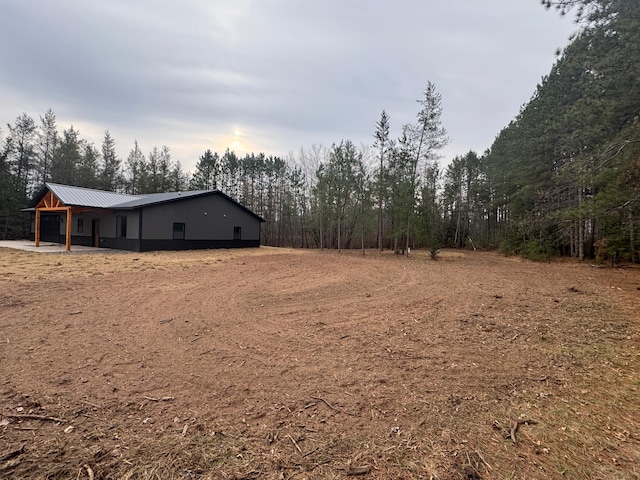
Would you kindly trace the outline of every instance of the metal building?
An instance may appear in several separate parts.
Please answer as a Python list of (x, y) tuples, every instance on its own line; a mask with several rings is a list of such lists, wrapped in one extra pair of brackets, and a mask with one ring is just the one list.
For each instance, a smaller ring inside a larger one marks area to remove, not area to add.
[(262, 218), (220, 191), (214, 190), (131, 195), (51, 183), (47, 183), (33, 198), (28, 211), (32, 212), (32, 235), (38, 247), (40, 240), (65, 244), (69, 251), (72, 245), (80, 245), (136, 251), (250, 247), (259, 247)]

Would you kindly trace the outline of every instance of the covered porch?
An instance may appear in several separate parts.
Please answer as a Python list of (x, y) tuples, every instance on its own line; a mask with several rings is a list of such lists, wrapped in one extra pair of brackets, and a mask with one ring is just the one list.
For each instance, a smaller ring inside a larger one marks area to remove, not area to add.
[(73, 216), (94, 210), (89, 208), (70, 206), (66, 205), (49, 190), (35, 207), (35, 230), (34, 235), (35, 247), (40, 247), (42, 232), (42, 213), (56, 213), (63, 214), (65, 219), (65, 251), (71, 251)]

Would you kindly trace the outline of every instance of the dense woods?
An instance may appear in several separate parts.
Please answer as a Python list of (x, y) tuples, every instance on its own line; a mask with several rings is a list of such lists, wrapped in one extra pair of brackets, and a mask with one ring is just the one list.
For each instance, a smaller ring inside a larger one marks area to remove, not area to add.
[(165, 145), (143, 153), (135, 141), (126, 160), (115, 155), (115, 140), (107, 130), (100, 149), (82, 138), (73, 127), (59, 132), (54, 112), (47, 112), (36, 121), (24, 113), (0, 133), (0, 238), (17, 238), (25, 235), (25, 216), (20, 211), (44, 181), (124, 192), (132, 194), (180, 190), (220, 189), (265, 218), (262, 242), (267, 245), (324, 248), (379, 248), (408, 254), (412, 247), (429, 248), (435, 258), (440, 247), (497, 249), (539, 260), (561, 255), (617, 261), (640, 262), (640, 3), (622, 0), (563, 0), (542, 2), (549, 8), (556, 7), (562, 14), (574, 10), (580, 28), (526, 104), (484, 153), (471, 152), (453, 159), (445, 159), (446, 168), (440, 168), (440, 151), (449, 140), (441, 122), (441, 96), (430, 81), (418, 102), (415, 119), (403, 119), (400, 138), (390, 138), (391, 119), (384, 110), (372, 123), (372, 146), (357, 146), (346, 138), (328, 147), (315, 145), (284, 157), (250, 154), (239, 156), (232, 151), (202, 153), (193, 172), (187, 174)]

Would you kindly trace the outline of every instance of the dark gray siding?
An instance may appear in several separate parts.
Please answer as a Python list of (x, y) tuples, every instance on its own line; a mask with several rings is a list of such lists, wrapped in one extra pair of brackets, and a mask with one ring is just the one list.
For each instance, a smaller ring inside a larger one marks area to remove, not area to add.
[(105, 248), (124, 250), (133, 251), (140, 251), (140, 242), (138, 239), (122, 238), (100, 237), (100, 247)]
[[(173, 238), (173, 223), (185, 223), (185, 237), (183, 242), (215, 241), (220, 242), (234, 242), (234, 227), (241, 227), (241, 241), (255, 242), (250, 246), (258, 246), (260, 237), (260, 222), (255, 216), (228, 200), (222, 196), (213, 194), (195, 198), (152, 206), (144, 207), (142, 214), (142, 238), (145, 242), (150, 241), (163, 241), (182, 242)], [(241, 245), (236, 242), (226, 245)]]
[(230, 248), (243, 248), (252, 247), (256, 248), (260, 246), (260, 240), (140, 240), (139, 251), (170, 250), (184, 250), (207, 249)]
[[(99, 246), (105, 248), (136, 251), (140, 250), (139, 235), (139, 211), (128, 211), (112, 213), (109, 211), (102, 211), (96, 210), (72, 215), (72, 244), (75, 245), (93, 246), (92, 225), (94, 220), (99, 220)], [(116, 215), (123, 215), (127, 217), (126, 237), (120, 238), (116, 236)], [(61, 244), (65, 242), (65, 229), (66, 215), (62, 215), (64, 220), (61, 227), (60, 240)], [(82, 219), (82, 231), (79, 231), (78, 224), (78, 219)]]
[[(122, 211), (115, 211), (111, 214), (107, 215), (94, 215), (93, 218), (100, 218), (100, 236), (106, 238), (116, 238), (116, 228), (117, 216), (127, 216), (126, 237), (128, 239), (139, 239), (139, 211), (135, 210), (126, 210)], [(91, 214), (87, 215), (91, 218)]]

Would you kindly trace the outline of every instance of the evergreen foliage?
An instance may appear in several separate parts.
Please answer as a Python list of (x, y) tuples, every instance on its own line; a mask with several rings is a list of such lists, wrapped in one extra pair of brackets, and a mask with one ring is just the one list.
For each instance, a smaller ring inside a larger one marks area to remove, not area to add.
[(640, 56), (640, 3), (621, 0), (545, 2), (566, 12), (575, 7), (583, 28), (569, 45), (516, 118), (498, 136), (485, 158), (487, 181), (495, 201), (493, 207), (502, 213), (496, 220), (503, 234), (501, 241), (515, 251), (531, 252), (535, 241), (543, 253), (572, 255), (581, 259), (615, 255), (616, 260), (638, 261), (637, 226), (639, 213), (637, 176), (640, 141), (637, 118), (640, 113), (640, 67), (637, 61)]

